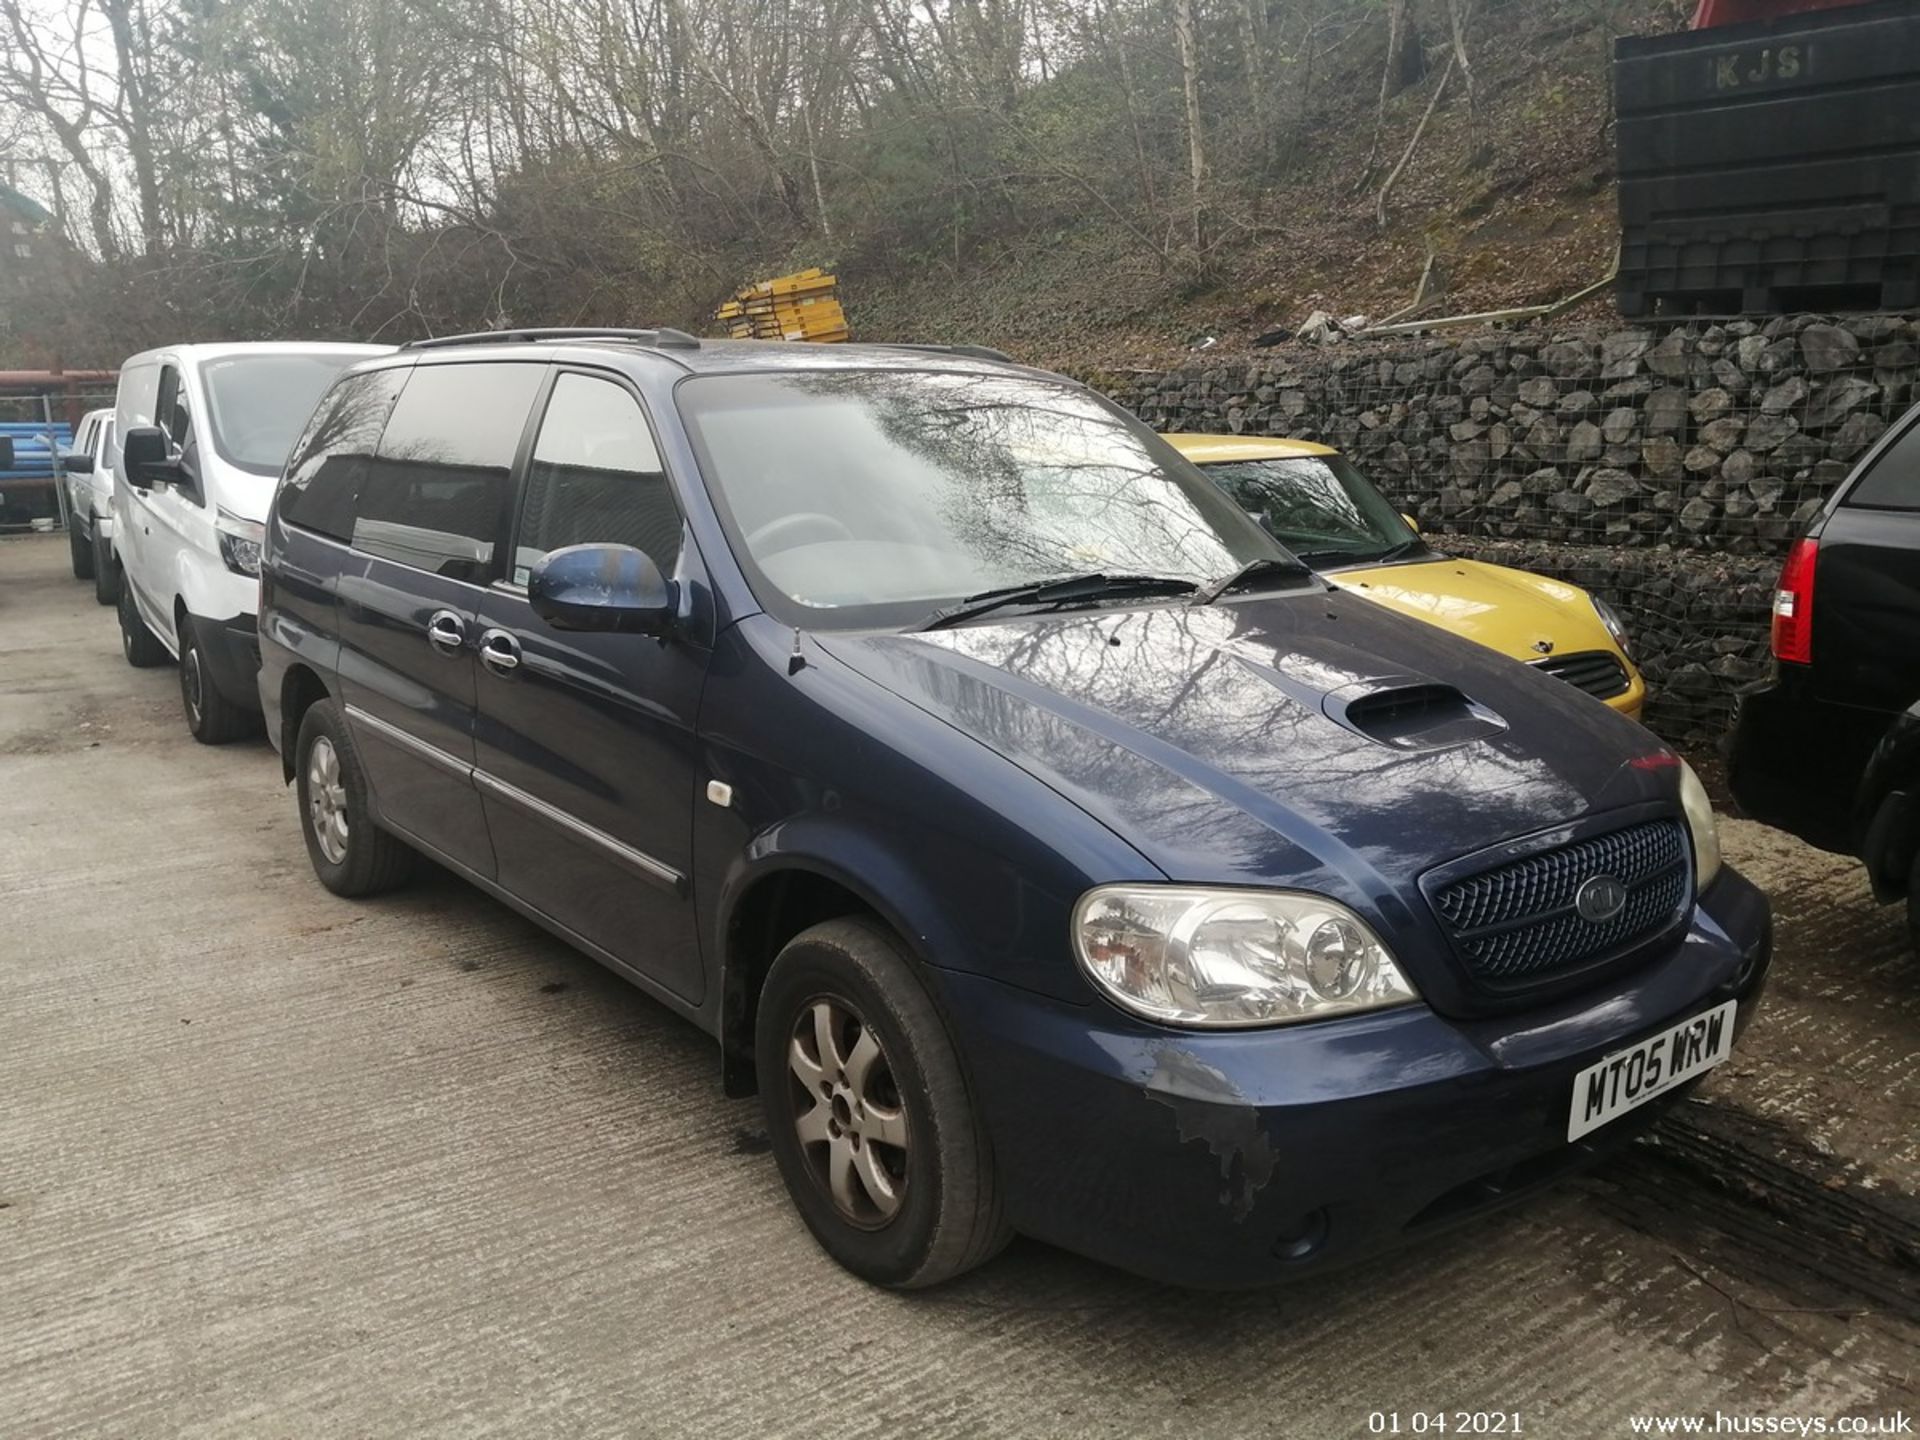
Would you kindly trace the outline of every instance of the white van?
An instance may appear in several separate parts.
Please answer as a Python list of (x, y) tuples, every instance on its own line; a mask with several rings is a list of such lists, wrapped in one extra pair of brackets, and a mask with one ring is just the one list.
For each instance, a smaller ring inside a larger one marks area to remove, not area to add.
[(75, 431), (73, 447), (61, 457), (62, 477), (68, 489), (68, 532), (73, 576), (94, 581), (96, 598), (103, 604), (114, 604), (112, 548), (112, 476), (110, 452), (114, 413), (110, 407), (87, 411)]
[(114, 505), (112, 535), (123, 651), (130, 664), (143, 667), (178, 659), (188, 729), (203, 743), (222, 743), (258, 727), (259, 701), (256, 689), (258, 570), (263, 524), (288, 452), (339, 370), (392, 347), (294, 342), (172, 346), (140, 353), (121, 366), (111, 444)]

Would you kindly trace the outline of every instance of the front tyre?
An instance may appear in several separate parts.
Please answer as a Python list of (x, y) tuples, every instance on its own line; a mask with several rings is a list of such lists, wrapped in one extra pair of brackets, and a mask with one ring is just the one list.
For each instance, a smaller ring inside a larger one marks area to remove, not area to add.
[(198, 622), (192, 615), (182, 613), (179, 629), (180, 658), (179, 671), (183, 708), (190, 733), (201, 743), (211, 745), (225, 744), (253, 732), (260, 722), (256, 713), (234, 702), (221, 691), (212, 667), (207, 660)]
[(97, 521), (96, 532), (91, 543), (92, 548), (94, 591), (97, 603), (104, 606), (117, 604), (121, 587), (121, 576), (113, 553), (111, 540), (97, 533)]
[(304, 838), (316, 875), (331, 892), (351, 898), (368, 897), (398, 887), (411, 875), (414, 853), (394, 836), (378, 827), (372, 818), (365, 775), (343, 716), (332, 700), (322, 700), (309, 707), (302, 718), (295, 746), (295, 783)]
[(75, 520), (70, 515), (67, 528), (72, 574), (77, 579), (92, 579), (95, 573), (93, 551), (87, 539), (80, 531)]
[(1909, 879), (1906, 900), (1906, 906), (1910, 940), (1915, 953), (1920, 955), (1920, 854), (1916, 856)]
[(170, 658), (167, 651), (139, 614), (131, 592), (131, 585), (122, 582), (117, 601), (117, 609), (123, 654), (129, 664), (136, 668), (151, 668), (164, 663)]
[(815, 926), (791, 940), (775, 960), (762, 992), (756, 1019), (756, 1068), (770, 1143), (791, 1197), (818, 1242), (838, 1263), (873, 1284), (902, 1289), (924, 1288), (948, 1280), (989, 1260), (1008, 1240), (991, 1150), (946, 1025), (897, 936), (870, 918), (841, 918)]

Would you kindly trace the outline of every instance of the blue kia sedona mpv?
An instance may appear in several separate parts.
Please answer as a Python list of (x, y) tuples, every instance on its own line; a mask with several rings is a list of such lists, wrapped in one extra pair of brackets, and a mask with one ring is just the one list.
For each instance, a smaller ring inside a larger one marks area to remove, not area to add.
[(925, 1287), (985, 1262), (1017, 1231), (1162, 1279), (1207, 1287), (1265, 1284), (1410, 1241), (1548, 1181), (1644, 1123), (1725, 1056), (1756, 1006), (1770, 950), (1767, 902), (1719, 859), (1713, 813), (1696, 777), (1650, 733), (1557, 679), (1327, 586), (1153, 434), (1084, 387), (977, 349), (706, 342), (666, 331), (499, 333), (422, 342), (344, 372), (295, 444), (266, 529), (261, 585), (261, 695), (322, 883), (349, 897), (394, 887), (423, 854), (524, 913), (717, 1037), (728, 1090), (760, 1094), (774, 1154), (800, 1216), (834, 1259), (879, 1285)]

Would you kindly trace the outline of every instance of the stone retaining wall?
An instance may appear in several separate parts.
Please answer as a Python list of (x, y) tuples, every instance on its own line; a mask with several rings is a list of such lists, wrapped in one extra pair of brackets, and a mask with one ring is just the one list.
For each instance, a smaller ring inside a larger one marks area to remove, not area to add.
[(1799, 317), (1563, 330), (1526, 329), (1277, 348), (1255, 362), (1198, 364), (1170, 372), (1085, 372), (1085, 378), (1160, 429), (1295, 436), (1345, 449), (1446, 550), (1559, 575), (1597, 590), (1626, 614), (1654, 695), (1649, 721), (1672, 738), (1697, 742), (1724, 730), (1736, 686), (1765, 672), (1770, 598), (1780, 555), (1866, 450), (1920, 395), (1920, 330), (1908, 316)]
[(1632, 636), (1634, 657), (1646, 676), (1650, 694), (1643, 718), (1653, 730), (1674, 742), (1709, 746), (1726, 732), (1734, 689), (1765, 675), (1769, 661), (1770, 607), (1780, 565), (1771, 557), (1711, 555), (1696, 551), (1573, 545), (1454, 536), (1434, 539), (1453, 554), (1542, 573), (1578, 585), (1607, 600), (1625, 617)]

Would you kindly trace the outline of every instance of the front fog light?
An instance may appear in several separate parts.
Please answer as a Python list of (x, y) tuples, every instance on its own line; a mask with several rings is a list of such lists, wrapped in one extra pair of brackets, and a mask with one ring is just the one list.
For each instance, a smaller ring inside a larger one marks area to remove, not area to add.
[(1419, 998), (1383, 945), (1357, 914), (1335, 901), (1311, 893), (1205, 889), (1196, 887), (1110, 886), (1090, 890), (1075, 909), (1075, 953), (1096, 985), (1126, 1010), (1168, 1024), (1228, 1028), (1276, 1025), (1409, 1003)]
[(1691, 766), (1681, 761), (1681, 801), (1690, 832), (1694, 851), (1696, 890), (1704, 890), (1719, 872), (1722, 862), (1717, 830), (1717, 822), (1710, 799), (1704, 786)]

